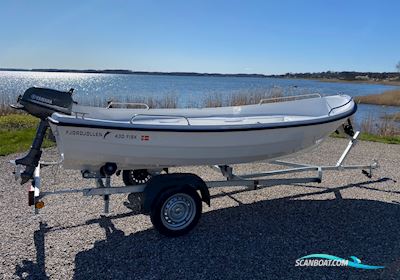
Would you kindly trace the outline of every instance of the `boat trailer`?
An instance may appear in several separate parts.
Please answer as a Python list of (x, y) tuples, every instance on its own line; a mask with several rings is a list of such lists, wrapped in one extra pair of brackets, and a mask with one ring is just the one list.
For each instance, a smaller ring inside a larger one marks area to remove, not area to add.
[[(40, 172), (42, 167), (60, 165), (63, 161), (49, 162), (40, 161), (34, 171), (34, 175), (28, 193), (28, 204), (34, 208), (34, 213), (39, 215), (39, 210), (44, 207), (43, 198), (50, 195), (81, 193), (85, 196), (102, 196), (104, 201), (104, 213), (108, 214), (110, 210), (110, 196), (117, 194), (128, 194), (128, 207), (135, 210), (139, 213), (149, 214), (154, 227), (161, 233), (167, 236), (180, 236), (191, 230), (198, 223), (202, 210), (202, 201), (210, 205), (210, 199), (209, 188), (239, 186), (246, 187), (250, 190), (277, 185), (287, 185), (305, 183), (322, 182), (323, 171), (334, 170), (338, 171), (352, 169), (361, 169), (363, 174), (371, 178), (373, 170), (379, 167), (378, 163), (375, 159), (369, 165), (344, 165), (343, 163), (351, 150), (357, 142), (360, 131), (356, 131), (353, 136), (349, 136), (349, 142), (335, 165), (320, 166), (276, 160), (268, 163), (280, 166), (284, 169), (248, 174), (236, 174), (230, 165), (219, 165), (209, 166), (214, 170), (221, 173), (225, 179), (214, 181), (204, 181), (195, 174), (187, 173), (169, 173), (167, 169), (164, 175), (157, 171), (146, 183), (134, 185), (116, 186), (111, 186), (111, 176), (100, 172), (96, 173), (82, 172), (83, 178), (95, 180), (97, 186), (79, 189), (68, 189), (52, 191), (41, 191), (41, 177)], [(287, 178), (268, 178), (275, 175), (284, 175), (303, 172), (315, 172), (315, 176)], [(15, 180), (19, 179), (21, 175), (20, 165), (13, 161), (9, 161), (15, 165)]]

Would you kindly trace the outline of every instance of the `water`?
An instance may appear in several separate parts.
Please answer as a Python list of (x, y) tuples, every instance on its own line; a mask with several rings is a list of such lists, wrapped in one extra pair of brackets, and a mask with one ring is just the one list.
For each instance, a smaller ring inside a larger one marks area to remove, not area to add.
[[(58, 73), (36, 72), (16, 72), (0, 71), (0, 104), (15, 103), (16, 97), (32, 86), (47, 87), (65, 91), (71, 88), (75, 89), (74, 99), (83, 104), (102, 105), (106, 99), (123, 100), (130, 96), (145, 97), (149, 96), (161, 99), (166, 96), (172, 96), (177, 98), (179, 107), (196, 106), (203, 104), (204, 100), (215, 95), (222, 99), (230, 95), (246, 93), (251, 94), (269, 94), (277, 90), (290, 95), (318, 92), (326, 95), (342, 93), (352, 96), (375, 94), (381, 93), (387, 90), (400, 88), (393, 86), (371, 84), (333, 83), (322, 82), (311, 80), (263, 78), (235, 77), (171, 76), (149, 75), (90, 74), (82, 73)], [(399, 112), (398, 107), (369, 105), (360, 105), (355, 119), (359, 124), (362, 119), (369, 117), (379, 120), (382, 115)]]

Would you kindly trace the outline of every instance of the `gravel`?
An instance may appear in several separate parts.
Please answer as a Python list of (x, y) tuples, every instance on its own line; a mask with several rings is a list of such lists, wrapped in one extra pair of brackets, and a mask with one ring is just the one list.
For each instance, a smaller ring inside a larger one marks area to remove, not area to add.
[[(102, 217), (103, 202), (100, 197), (87, 198), (79, 194), (49, 196), (44, 199), (46, 206), (39, 215), (33, 215), (33, 209), (27, 206), (27, 186), (21, 186), (12, 180), (13, 166), (7, 162), (18, 155), (1, 157), (0, 170), (3, 176), (0, 180), (0, 210), (2, 232), (0, 242), (0, 278), (7, 279), (227, 279), (400, 279), (400, 157), (400, 145), (390, 145), (368, 142), (359, 142), (345, 162), (349, 164), (370, 163), (372, 159), (377, 158), (381, 166), (370, 180), (358, 170), (325, 173), (322, 184), (301, 184), (289, 186), (275, 186), (254, 191), (245, 191), (243, 187), (211, 189), (211, 208), (203, 204), (203, 215), (197, 227), (187, 235), (179, 238), (168, 238), (160, 235), (152, 227), (149, 217), (141, 214), (135, 214), (124, 205), (126, 195), (111, 196), (111, 214)], [(345, 267), (295, 267), (296, 258), (315, 253), (324, 253), (346, 258), (357, 256), (364, 264), (386, 266), (379, 270), (364, 270)], [(93, 182), (82, 179), (79, 172), (48, 167), (42, 170), (44, 190), (93, 186)], [(334, 164), (347, 144), (345, 139), (329, 139), (314, 151), (289, 159), (301, 162), (320, 164)], [(221, 179), (220, 175), (205, 167), (192, 168), (177, 168), (171, 171), (196, 173), (206, 180)], [(266, 163), (255, 163), (236, 166), (238, 173), (254, 172), (276, 168)], [(45, 158), (55, 158), (57, 154), (54, 148), (45, 151)], [(119, 177), (113, 183), (121, 184)]]

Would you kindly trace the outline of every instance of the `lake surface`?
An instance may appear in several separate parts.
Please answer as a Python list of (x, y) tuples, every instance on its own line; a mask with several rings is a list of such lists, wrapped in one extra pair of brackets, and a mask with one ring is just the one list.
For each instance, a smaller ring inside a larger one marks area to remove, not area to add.
[[(146, 97), (150, 96), (156, 99), (162, 99), (166, 96), (172, 96), (177, 99), (179, 107), (201, 106), (205, 100), (216, 96), (223, 99), (236, 94), (263, 94), (268, 95), (277, 91), (290, 95), (304, 94), (316, 92), (327, 95), (342, 93), (352, 96), (375, 94), (400, 87), (384, 85), (344, 83), (332, 83), (310, 80), (263, 78), (235, 77), (175, 76), (147, 75), (101, 74), (69, 73), (28, 72), (0, 71), (0, 104), (15, 103), (16, 97), (32, 86), (47, 87), (65, 91), (71, 88), (75, 89), (74, 99), (81, 103), (95, 105), (103, 104), (105, 100), (110, 99), (123, 101), (134, 96), (139, 97)], [(360, 105), (355, 119), (359, 124), (362, 119), (369, 117), (379, 120), (382, 115), (399, 112), (399, 108), (390, 106)]]

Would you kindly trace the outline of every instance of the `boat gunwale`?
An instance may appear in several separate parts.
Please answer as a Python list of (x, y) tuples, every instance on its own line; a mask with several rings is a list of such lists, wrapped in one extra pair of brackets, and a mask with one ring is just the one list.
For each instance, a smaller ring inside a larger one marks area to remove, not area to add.
[(283, 123), (265, 123), (257, 125), (251, 124), (243, 125), (215, 126), (215, 127), (195, 125), (187, 125), (180, 127), (175, 126), (173, 127), (163, 126), (157, 125), (159, 126), (152, 125), (152, 126), (140, 124), (135, 124), (129, 123), (129, 126), (119, 126), (113, 125), (95, 124), (68, 122), (64, 120), (57, 120), (51, 117), (48, 117), (48, 121), (56, 126), (93, 128), (102, 129), (120, 130), (143, 131), (168, 132), (226, 132), (245, 131), (260, 130), (277, 129), (306, 126), (317, 125), (334, 122), (352, 116), (357, 110), (357, 105), (354, 101), (354, 105), (351, 110), (335, 115), (305, 120), (299, 121), (294, 121)]

